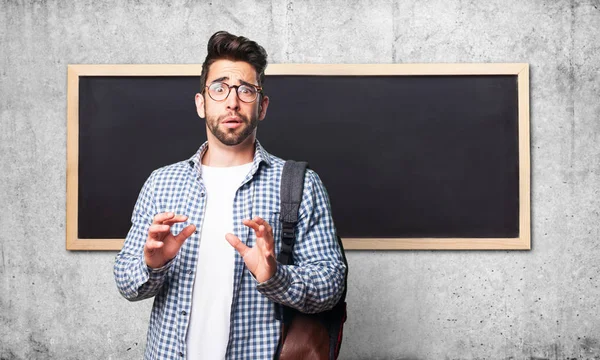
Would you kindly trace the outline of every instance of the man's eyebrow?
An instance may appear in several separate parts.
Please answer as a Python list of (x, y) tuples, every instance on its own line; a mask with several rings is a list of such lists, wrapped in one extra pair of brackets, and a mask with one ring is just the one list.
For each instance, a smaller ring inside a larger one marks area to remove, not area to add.
[[(213, 80), (211, 83), (219, 82), (223, 82), (224, 81), (229, 80), (229, 77), (225, 76)], [(259, 86), (245, 81), (243, 80), (239, 80), (240, 84), (247, 85), (255, 87), (259, 87)]]
[(255, 87), (259, 87), (260, 89), (260, 86), (247, 82), (243, 80), (239, 80), (239, 81), (241, 84), (250, 86)]
[(229, 77), (225, 76), (223, 77), (222, 77), (215, 79), (212, 81), (210, 82), (212, 83), (217, 82), (221, 82), (227, 80), (229, 80)]

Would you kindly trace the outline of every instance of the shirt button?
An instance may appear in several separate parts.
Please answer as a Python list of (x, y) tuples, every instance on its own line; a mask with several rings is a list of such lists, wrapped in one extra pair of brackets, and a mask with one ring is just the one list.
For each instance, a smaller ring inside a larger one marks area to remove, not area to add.
[(181, 315), (186, 316), (187, 314), (187, 312), (186, 311), (182, 311), (181, 314)]
[(179, 352), (179, 356), (182, 357), (184, 356), (183, 352)]
[(205, 196), (205, 193), (202, 193), (200, 194), (202, 198), (203, 197)]
[(188, 274), (190, 275), (194, 272), (192, 270), (188, 270)]

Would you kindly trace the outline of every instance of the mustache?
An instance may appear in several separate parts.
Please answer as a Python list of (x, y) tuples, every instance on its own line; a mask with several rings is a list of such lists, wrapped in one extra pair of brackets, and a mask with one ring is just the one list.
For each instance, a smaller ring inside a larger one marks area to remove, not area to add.
[(244, 122), (249, 122), (249, 118), (239, 113), (227, 113), (229, 114), (220, 115), (217, 119), (219, 123), (223, 122), (224, 119), (231, 117), (235, 117), (239, 118)]

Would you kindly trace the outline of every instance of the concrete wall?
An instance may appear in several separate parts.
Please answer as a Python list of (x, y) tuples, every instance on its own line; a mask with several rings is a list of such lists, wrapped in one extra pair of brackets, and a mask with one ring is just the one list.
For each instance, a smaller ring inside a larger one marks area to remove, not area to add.
[(255, 39), (268, 50), (271, 63), (528, 62), (531, 67), (532, 250), (524, 252), (492, 251), (361, 251), (350, 252), (349, 309), (342, 359), (600, 359), (600, 238), (600, 144), (600, 4), (599, 0), (559, 1), (526, 0), (344, 1), (202, 1), (4, 1), (0, 2), (0, 287), (0, 359), (132, 359), (141, 357), (151, 302), (130, 303), (118, 296), (111, 273), (115, 252), (69, 252), (65, 250), (66, 117), (67, 63), (201, 63), (207, 40), (214, 31), (223, 29)]

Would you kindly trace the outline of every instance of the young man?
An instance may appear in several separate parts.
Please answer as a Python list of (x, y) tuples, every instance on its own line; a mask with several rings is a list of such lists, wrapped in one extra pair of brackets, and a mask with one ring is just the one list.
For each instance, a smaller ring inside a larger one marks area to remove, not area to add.
[(131, 302), (155, 296), (148, 332), (145, 359), (273, 359), (282, 325), (275, 317), (275, 302), (309, 313), (320, 312), (332, 307), (342, 294), (345, 268), (337, 241), (327, 193), (317, 174), (309, 169), (305, 175), (303, 196), (299, 214), (294, 251), (295, 266), (279, 265), (275, 259), (281, 245), (280, 202), (279, 192), (283, 160), (268, 153), (256, 139), (257, 126), (265, 117), (269, 102), (262, 90), (267, 59), (266, 51), (252, 40), (217, 31), (209, 40), (208, 53), (202, 68), (200, 93), (195, 98), (198, 115), (206, 120), (207, 140), (190, 159), (155, 170), (143, 186), (132, 215), (132, 226), (114, 265), (115, 278), (120, 293)]

